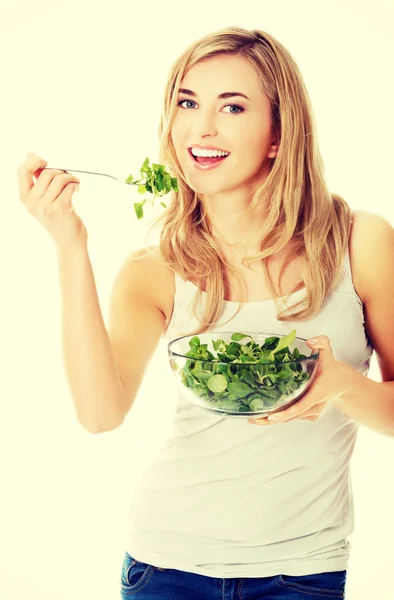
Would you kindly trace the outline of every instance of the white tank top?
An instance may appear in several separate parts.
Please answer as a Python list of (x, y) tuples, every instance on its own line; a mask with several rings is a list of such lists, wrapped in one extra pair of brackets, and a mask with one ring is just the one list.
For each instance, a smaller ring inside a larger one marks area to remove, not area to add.
[[(218, 578), (263, 577), (281, 574), (302, 575), (347, 569), (351, 543), (346, 539), (354, 529), (353, 498), (349, 463), (354, 449), (359, 424), (330, 404), (316, 422), (299, 420), (263, 427), (248, 424), (246, 418), (229, 418), (194, 405), (179, 391), (174, 404), (173, 433), (143, 476), (132, 497), (127, 534), (127, 551), (136, 559), (159, 567), (176, 569)], [(215, 326), (215, 331), (258, 331), (285, 334), (295, 328), (299, 338), (328, 335), (336, 359), (347, 363), (364, 375), (368, 373), (373, 350), (365, 334), (362, 302), (353, 285), (348, 251), (344, 260), (342, 281), (326, 299), (318, 315), (307, 320), (283, 323), (276, 319), (276, 309), (273, 300), (247, 302), (235, 319), (222, 326)], [(164, 339), (167, 343), (199, 325), (188, 309), (198, 287), (175, 274), (176, 289), (173, 314)], [(220, 321), (224, 321), (237, 311), (238, 302), (226, 301)], [(306, 293), (303, 288), (290, 297), (300, 297)]]

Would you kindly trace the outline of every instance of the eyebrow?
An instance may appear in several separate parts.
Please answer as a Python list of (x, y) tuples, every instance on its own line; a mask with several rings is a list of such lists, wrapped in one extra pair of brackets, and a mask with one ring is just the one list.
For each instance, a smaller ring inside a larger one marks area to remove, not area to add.
[[(240, 92), (225, 92), (223, 93), (218, 95), (217, 99), (225, 99), (230, 98), (236, 96), (240, 96), (245, 98), (248, 100), (250, 100), (246, 95)], [(178, 93), (181, 93), (192, 97), (196, 97), (197, 95), (196, 93), (191, 90), (183, 88), (180, 88)]]

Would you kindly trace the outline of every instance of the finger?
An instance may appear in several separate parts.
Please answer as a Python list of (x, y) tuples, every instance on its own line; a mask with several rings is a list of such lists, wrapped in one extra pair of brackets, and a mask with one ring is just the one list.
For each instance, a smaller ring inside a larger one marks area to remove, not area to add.
[(289, 418), (282, 419), (278, 422), (284, 421), (285, 423), (294, 419), (315, 420), (320, 417), (327, 405), (327, 401), (326, 400), (314, 405), (307, 410), (294, 416)]
[(34, 192), (35, 198), (40, 198), (43, 205), (48, 205), (56, 201), (61, 196), (62, 200), (66, 199), (67, 204), (70, 200), (72, 195), (75, 191), (75, 186), (69, 184), (80, 184), (80, 180), (74, 175), (66, 172), (55, 170), (45, 171), (45, 172), (37, 181)]
[[(63, 189), (67, 189), (67, 196), (71, 196), (65, 202), (70, 203), (72, 194), (76, 191), (72, 186), (70, 189), (69, 183), (81, 183), (78, 178), (64, 170), (45, 169), (46, 161), (40, 157), (32, 153), (28, 153), (26, 159), (18, 169), (18, 174), (20, 190), (20, 199), (24, 204), (28, 211), (34, 211), (38, 200), (45, 206), (50, 204), (57, 200)], [(63, 193), (61, 200), (64, 201), (65, 197)]]
[[(33, 180), (33, 176), (40, 168), (40, 173), (44, 167), (48, 164), (45, 160), (38, 156), (32, 153), (28, 153), (25, 161), (18, 167), (17, 171), (20, 194), (20, 199), (23, 203), (25, 201), (28, 195), (35, 184)], [(40, 175), (38, 173), (37, 177)]]
[(290, 416), (287, 411), (283, 410), (272, 414), (265, 417), (258, 418), (250, 420), (249, 422), (256, 424), (268, 425), (275, 424), (279, 422), (283, 422), (297, 418), (301, 418), (301, 416), (306, 414), (310, 414), (309, 408), (303, 411), (299, 411), (299, 405), (297, 412), (293, 411), (293, 412)]
[(56, 202), (71, 206), (71, 197), (76, 191), (74, 186), (80, 182), (71, 174), (67, 173), (65, 174), (61, 171), (52, 170), (44, 173), (37, 181), (34, 188), (28, 196), (24, 204), (26, 209), (30, 212), (34, 214), (36, 210), (41, 211), (46, 209)]
[(289, 422), (297, 420), (314, 421), (318, 419), (320, 415), (318, 415), (302, 416), (300, 415), (295, 417), (284, 420), (278, 421), (267, 421), (267, 419), (261, 420), (257, 420), (250, 423), (255, 424), (261, 426), (271, 426), (288, 423)]
[(310, 388), (305, 395), (299, 400), (294, 403), (288, 408), (268, 416), (268, 419), (273, 420), (287, 420), (294, 417), (298, 417), (303, 414), (312, 411), (318, 410), (326, 403), (326, 399), (320, 400), (320, 402), (316, 402), (313, 398), (312, 390)]

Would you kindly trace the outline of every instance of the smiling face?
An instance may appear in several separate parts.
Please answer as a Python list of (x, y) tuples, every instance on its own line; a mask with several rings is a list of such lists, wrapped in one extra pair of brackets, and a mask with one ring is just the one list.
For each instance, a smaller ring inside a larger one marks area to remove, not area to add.
[[(262, 90), (258, 73), (244, 58), (233, 55), (217, 55), (206, 59), (193, 66), (184, 77), (179, 87), (185, 91), (178, 94), (176, 113), (172, 129), (172, 138), (179, 163), (189, 186), (204, 197), (210, 206), (209, 198), (216, 201), (217, 208), (224, 201), (227, 194), (231, 193), (232, 201), (244, 202), (250, 191), (267, 177), (268, 173), (262, 167), (266, 157), (276, 157), (277, 147), (272, 141), (269, 99)], [(194, 145), (211, 146), (230, 152), (229, 156), (218, 163), (216, 168), (201, 171), (188, 149)], [(243, 94), (248, 97), (239, 96), (222, 98), (218, 96), (230, 92)]]

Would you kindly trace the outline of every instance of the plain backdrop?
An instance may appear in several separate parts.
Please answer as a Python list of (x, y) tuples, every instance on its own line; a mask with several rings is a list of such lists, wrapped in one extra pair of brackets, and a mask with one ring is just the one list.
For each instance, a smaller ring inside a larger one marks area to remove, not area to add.
[[(266, 30), (286, 46), (298, 63), (311, 96), (329, 189), (343, 196), (352, 208), (380, 213), (394, 225), (393, 169), (394, 103), (392, 78), (394, 9), (391, 1), (240, 1), (186, 3), (179, 0), (143, 3), (113, 0), (104, 7), (91, 0), (42, 0), (38, 3), (17, 0), (2, 5), (0, 15), (1, 96), (0, 141), (1, 379), (0, 597), (9, 600), (114, 600), (120, 598), (119, 582), (126, 541), (127, 512), (131, 493), (147, 465), (153, 460), (169, 433), (176, 385), (168, 363), (165, 345), (161, 342), (151, 362), (136, 401), (122, 428), (99, 436), (88, 433), (78, 423), (62, 367), (60, 328), (60, 299), (56, 250), (46, 230), (26, 211), (18, 196), (17, 167), (31, 151), (44, 158), (52, 167), (103, 172), (124, 179), (131, 173), (136, 177), (145, 158), (158, 161), (158, 129), (166, 77), (170, 66), (188, 44), (209, 32), (232, 25)], [(394, 439), (361, 426), (351, 464), (356, 522), (348, 571), (347, 600), (392, 600), (394, 516)], [(106, 177), (79, 174), (82, 183), (73, 204), (89, 230), (89, 249), (104, 319), (107, 324), (109, 295), (115, 274), (128, 252), (144, 246), (148, 223), (163, 207), (145, 205), (145, 219), (137, 221), (132, 203), (142, 199), (135, 189)], [(381, 382), (375, 354), (368, 377)], [(158, 232), (149, 238), (149, 244), (158, 242)]]

